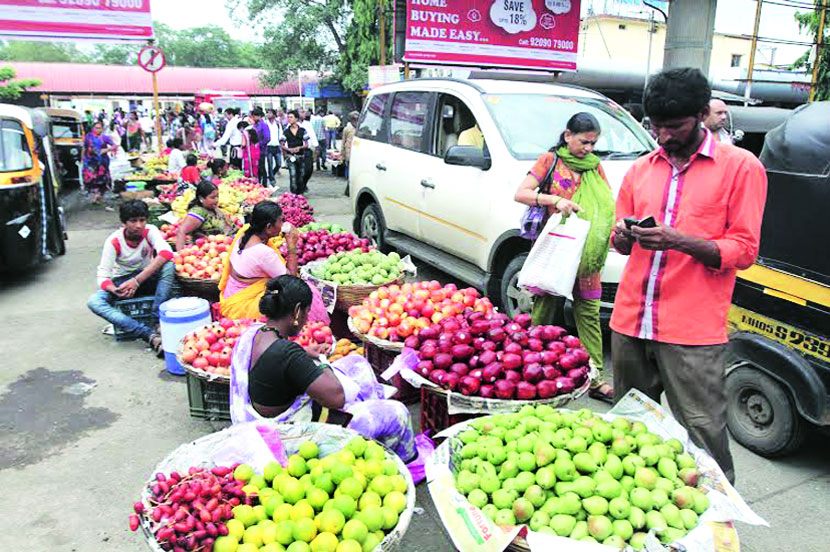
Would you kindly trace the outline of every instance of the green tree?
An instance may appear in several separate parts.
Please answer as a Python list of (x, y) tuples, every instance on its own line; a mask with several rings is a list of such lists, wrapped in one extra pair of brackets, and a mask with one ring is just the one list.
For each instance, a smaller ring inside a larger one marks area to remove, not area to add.
[(89, 61), (88, 56), (77, 48), (76, 44), (68, 43), (58, 43), (34, 41), (21, 41), (13, 40), (0, 46), (0, 59), (7, 61), (52, 62), (66, 62), (83, 63)]
[(382, 2), (386, 22), (385, 33), (386, 58), (387, 64), (393, 60), (392, 11), (390, 0), (352, 0), (353, 17), (346, 36), (346, 45), (344, 54), (340, 57), (338, 71), (342, 86), (347, 90), (357, 92), (364, 89), (368, 83), (368, 65), (378, 65), (380, 61), (380, 43), (379, 12), (378, 1)]
[[(217, 25), (212, 25), (180, 30), (176, 30), (163, 23), (155, 22), (154, 27), (157, 45), (164, 51), (167, 63), (176, 66), (207, 67), (255, 67), (258, 63), (258, 47), (254, 44), (233, 39), (225, 30)], [(127, 65), (136, 63), (138, 53), (143, 45), (97, 45), (92, 61), (99, 63)]]
[[(825, 22), (823, 43), (820, 49), (820, 62), (816, 82), (815, 101), (830, 100), (830, 8), (828, 8), (825, 17)], [(809, 12), (796, 12), (795, 17), (801, 31), (808, 31), (809, 35), (817, 42), (818, 36), (819, 20), (821, 11), (820, 8)], [(812, 73), (814, 60), (810, 59), (815, 49), (810, 48), (792, 64), (793, 69), (803, 68)], [(816, 1), (816, 6), (820, 6), (820, 1)]]
[(251, 24), (262, 26), (264, 38), (261, 61), (267, 72), (264, 77), (265, 83), (272, 86), (295, 77), (298, 70), (316, 70), (324, 73), (337, 71), (337, 59), (344, 54), (346, 47), (346, 33), (351, 17), (351, 10), (345, 0), (247, 0), (246, 5)]
[(13, 100), (19, 98), (26, 89), (40, 85), (41, 81), (37, 79), (26, 79), (14, 80), (17, 75), (15, 70), (10, 67), (0, 67), (0, 99), (5, 100)]

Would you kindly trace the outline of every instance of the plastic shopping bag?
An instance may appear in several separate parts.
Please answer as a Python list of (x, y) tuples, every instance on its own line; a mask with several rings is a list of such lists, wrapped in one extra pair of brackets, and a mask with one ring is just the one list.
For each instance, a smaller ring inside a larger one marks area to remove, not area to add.
[(563, 218), (559, 213), (551, 216), (532, 248), (519, 275), (518, 285), (535, 294), (548, 294), (562, 296), (573, 300), (572, 291), (581, 259), (582, 252), (590, 226), (589, 222), (574, 216)]

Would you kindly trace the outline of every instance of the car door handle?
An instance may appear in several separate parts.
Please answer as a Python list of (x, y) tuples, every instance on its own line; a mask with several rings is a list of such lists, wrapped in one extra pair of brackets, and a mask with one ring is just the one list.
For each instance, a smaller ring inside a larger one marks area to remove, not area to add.
[(384, 171), (388, 170), (387, 169), (386, 166), (381, 163), (377, 163), (375, 166), (377, 170)]
[(424, 179), (420, 181), (421, 186), (425, 187), (426, 188), (434, 189), (435, 188), (435, 184), (431, 182), (431, 181), (427, 179)]

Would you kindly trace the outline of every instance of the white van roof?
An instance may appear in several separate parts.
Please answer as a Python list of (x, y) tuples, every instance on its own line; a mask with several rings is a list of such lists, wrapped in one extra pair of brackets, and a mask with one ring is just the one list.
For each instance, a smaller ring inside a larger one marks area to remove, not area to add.
[(576, 86), (559, 84), (495, 79), (418, 78), (389, 84), (373, 89), (370, 94), (372, 95), (403, 90), (419, 90), (430, 89), (434, 87), (471, 88), (482, 94), (536, 94), (559, 95), (600, 99), (606, 99), (603, 95), (592, 90)]

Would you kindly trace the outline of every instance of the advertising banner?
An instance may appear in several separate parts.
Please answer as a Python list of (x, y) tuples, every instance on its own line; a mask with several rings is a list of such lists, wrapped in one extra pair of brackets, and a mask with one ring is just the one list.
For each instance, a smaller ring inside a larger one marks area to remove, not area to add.
[(150, 11), (150, 0), (0, 0), (0, 38), (15, 39), (81, 40), (112, 41), (145, 41), (153, 37), (152, 17)]
[(580, 19), (580, 0), (407, 0), (406, 35), (404, 61), (431, 64), (468, 65), (482, 67), (502, 67), (544, 70), (576, 70), (577, 47)]

